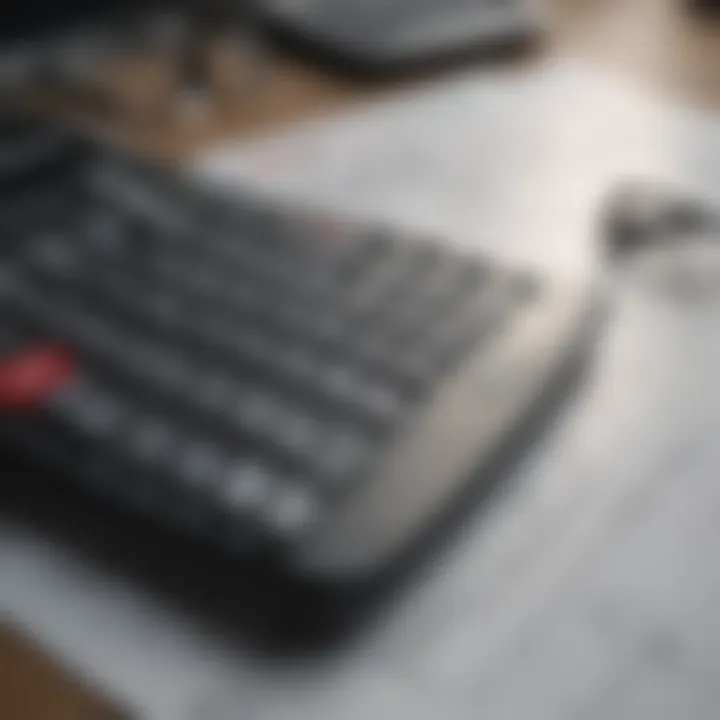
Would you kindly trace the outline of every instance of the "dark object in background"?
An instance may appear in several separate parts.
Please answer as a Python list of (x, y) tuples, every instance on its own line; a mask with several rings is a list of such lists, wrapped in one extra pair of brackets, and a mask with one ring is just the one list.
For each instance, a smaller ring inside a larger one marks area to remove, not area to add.
[(90, 687), (79, 682), (45, 655), (34, 643), (10, 627), (0, 624), (0, 717), (10, 720), (128, 720), (129, 716), (112, 706), (109, 701), (96, 695)]
[(720, 295), (720, 213), (712, 202), (685, 190), (647, 182), (623, 186), (616, 191), (608, 204), (605, 230), (608, 258), (634, 286), (641, 286), (672, 300), (687, 303), (710, 302), (714, 305)]
[(706, 16), (720, 16), (720, 0), (687, 0), (687, 5), (691, 12)]
[(720, 229), (720, 217), (698, 199), (649, 183), (639, 183), (623, 185), (614, 191), (607, 205), (605, 216), (606, 224), (604, 229), (609, 257), (613, 262), (624, 262), (642, 251), (684, 245), (690, 239), (710, 233), (717, 234)]
[(72, 101), (76, 107), (88, 109), (97, 114), (108, 115), (118, 112), (119, 108), (111, 94), (95, 74), (98, 63), (117, 50), (117, 44), (130, 44), (128, 38), (139, 34), (136, 28), (129, 32), (128, 19), (146, 6), (136, 2), (101, 2), (85, 0), (67, 0), (59, 3), (48, 0), (11, 0), (0, 5), (0, 102), (5, 106), (22, 101), (26, 94), (36, 92), (45, 97), (59, 95)]
[[(114, 116), (121, 114), (123, 107), (107, 84), (107, 78), (96, 70), (113, 59), (137, 52), (156, 51), (167, 54), (177, 61), (175, 99), (212, 100), (215, 94), (212, 59), (212, 52), (219, 39), (230, 40), (246, 49), (252, 46), (254, 63), (259, 65), (258, 41), (249, 0), (160, 0), (120, 2), (91, 2), (79, 0), (57, 3), (35, 0), (24, 3), (13, 1), (0, 4), (0, 102), (3, 93), (22, 96), (29, 91), (48, 97), (57, 96), (97, 115)], [(163, 115), (176, 110), (168, 96), (159, 112)]]
[(588, 329), (588, 292), (557, 287), (541, 278), (502, 268), (479, 255), (442, 242), (404, 238), (397, 234), (310, 216), (246, 197), (220, 201), (187, 182), (98, 150), (75, 151), (53, 154), (36, 182), (19, 185), (0, 214), (4, 273), (0, 299), (4, 350), (0, 365), (0, 436), (93, 493), (239, 555), (271, 558), (302, 578), (330, 584), (368, 582), (391, 568), (477, 484), (489, 489), (496, 477), (481, 473), (517, 433), (578, 349), (579, 336)]
[(127, 3), (119, 2), (99, 2), (95, 0), (64, 0), (58, 3), (51, 0), (7, 0), (0, 5), (0, 44), (6, 45), (33, 41), (72, 27), (89, 22), (121, 8)]
[(537, 38), (541, 29), (540, 12), (527, 0), (355, 0), (266, 0), (257, 5), (258, 14), (280, 38), (305, 51), (326, 60), (338, 68), (360, 74), (381, 74), (407, 70), (457, 59), (471, 54), (495, 52), (524, 44)]

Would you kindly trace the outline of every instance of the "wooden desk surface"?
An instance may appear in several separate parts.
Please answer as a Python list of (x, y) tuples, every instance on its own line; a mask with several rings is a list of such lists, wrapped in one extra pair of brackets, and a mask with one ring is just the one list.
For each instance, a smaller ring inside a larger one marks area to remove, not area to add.
[[(245, 57), (226, 47), (218, 49), (215, 63), (218, 87), (226, 89), (206, 112), (177, 114), (157, 112), (158, 100), (168, 96), (171, 72), (167, 62), (126, 63), (113, 73), (113, 82), (128, 112), (120, 130), (141, 151), (163, 159), (180, 158), (224, 137), (251, 137), (307, 117), (393, 93), (415, 82), (423, 82), (423, 77), (383, 83), (348, 79), (269, 50), (262, 51), (260, 63), (249, 67)], [(539, 49), (507, 62), (526, 64), (553, 52), (571, 52), (593, 57), (613, 68), (696, 104), (715, 106), (720, 102), (720, 11), (716, 23), (696, 19), (682, 9), (690, 0), (539, 0), (545, 4), (549, 19), (549, 33)], [(488, 72), (498, 65), (489, 64)]]
[(61, 669), (31, 642), (11, 628), (0, 625), (0, 716), (5, 720), (126, 720), (127, 716), (108, 701), (98, 697), (87, 687), (80, 685), (72, 676)]
[[(232, 102), (220, 102), (205, 113), (178, 118), (157, 113), (155, 100), (168, 88), (168, 65), (156, 60), (152, 65), (133, 63), (116, 70), (114, 81), (128, 109), (120, 130), (134, 146), (159, 158), (178, 158), (224, 137), (251, 136), (296, 120), (393, 91), (396, 85), (369, 84), (344, 80), (291, 59), (270, 52), (262, 59), (258, 86), (241, 94)], [(681, 12), (681, 0), (547, 0), (554, 26), (544, 52), (568, 50), (595, 57), (615, 68), (695, 103), (715, 107), (720, 101), (720, 26), (694, 21)], [(15, 720), (90, 720), (111, 717), (102, 704), (70, 692), (67, 679), (58, 679), (43, 659), (23, 646), (14, 635), (0, 631), (0, 717)], [(237, 59), (218, 52), (218, 82), (227, 87), (240, 71)]]

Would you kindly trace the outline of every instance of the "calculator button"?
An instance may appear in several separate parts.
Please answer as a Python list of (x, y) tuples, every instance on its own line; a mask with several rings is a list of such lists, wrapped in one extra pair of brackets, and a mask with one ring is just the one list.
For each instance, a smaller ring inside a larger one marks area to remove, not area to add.
[(287, 540), (293, 540), (314, 525), (320, 516), (320, 505), (314, 493), (307, 487), (298, 483), (288, 483), (283, 486), (277, 487), (265, 509), (264, 517), (271, 531), (282, 539)]
[(219, 492), (219, 499), (221, 507), (233, 514), (242, 516), (255, 515), (260, 512), (269, 499), (274, 483), (274, 474), (260, 462), (246, 459), (242, 459), (233, 463), (225, 476), (223, 484)]
[(179, 449), (178, 454), (177, 473), (183, 485), (194, 490), (205, 490), (213, 488), (220, 482), (225, 470), (225, 459), (221, 450), (213, 442), (202, 440), (191, 440)]
[(32, 410), (47, 403), (57, 391), (68, 383), (76, 372), (76, 362), (72, 353), (61, 345), (45, 344), (18, 351), (0, 360), (0, 410), (16, 412)]

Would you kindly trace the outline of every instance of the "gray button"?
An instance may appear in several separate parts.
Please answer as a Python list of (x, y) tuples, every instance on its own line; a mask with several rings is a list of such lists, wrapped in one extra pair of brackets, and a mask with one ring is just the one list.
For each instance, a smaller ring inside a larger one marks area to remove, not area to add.
[(157, 323), (166, 328), (172, 328), (176, 327), (181, 317), (182, 311), (179, 304), (176, 299), (169, 294), (164, 292), (150, 292), (145, 296), (144, 311)]
[(309, 488), (298, 485), (287, 485), (277, 489), (267, 507), (266, 518), (272, 531), (284, 537), (295, 537), (311, 527), (319, 516), (320, 507), (314, 494)]
[(192, 272), (188, 272), (188, 281), (190, 281), (194, 290), (200, 292), (211, 292), (217, 289), (219, 281), (218, 273), (215, 268), (207, 264), (196, 266)]
[(200, 440), (195, 440), (188, 443), (180, 452), (178, 468), (179, 477), (188, 486), (198, 489), (215, 486), (222, 477), (225, 471), (224, 458), (221, 451), (212, 443)]
[(88, 216), (84, 221), (83, 233), (96, 250), (108, 254), (115, 254), (124, 248), (126, 239), (124, 220), (114, 212), (108, 211), (101, 211)]
[(314, 377), (317, 371), (317, 360), (309, 353), (302, 349), (295, 347), (281, 354), (276, 358), (275, 362), (283, 371), (293, 378), (304, 380)]
[(178, 438), (171, 425), (159, 418), (152, 417), (140, 419), (133, 424), (128, 439), (129, 450), (133, 456), (145, 463), (163, 465), (169, 462), (178, 449)]
[(133, 366), (144, 380), (158, 386), (165, 386), (169, 385), (183, 363), (172, 355), (154, 344), (130, 341), (132, 345), (132, 351), (130, 357)]
[(203, 406), (212, 410), (220, 410), (232, 404), (233, 398), (236, 395), (237, 385), (232, 377), (217, 372), (213, 372), (199, 383), (196, 388), (199, 400)]
[(72, 273), (77, 266), (77, 255), (67, 240), (62, 237), (47, 237), (33, 243), (28, 259), (34, 267), (64, 275)]
[[(244, 331), (239, 327), (240, 332), (238, 337), (234, 340), (230, 346), (233, 351), (237, 353), (241, 360), (246, 360), (255, 365), (262, 367), (272, 366), (276, 364), (276, 359), (282, 350), (269, 339), (262, 335)], [(234, 334), (234, 325), (232, 333)]]
[(360, 384), (356, 372), (350, 367), (346, 365), (337, 365), (327, 369), (324, 374), (324, 381), (329, 391), (335, 396), (342, 399), (352, 398), (359, 390)]
[(356, 434), (349, 432), (331, 432), (325, 439), (321, 450), (316, 456), (314, 460), (317, 469), (325, 476), (335, 480), (346, 477), (360, 469), (367, 458), (369, 449), (365, 440)]
[(126, 367), (130, 368), (145, 382), (154, 387), (181, 392), (190, 385), (193, 379), (192, 368), (182, 356), (165, 347), (127, 337), (118, 336), (116, 340), (119, 344), (116, 356), (122, 358)]
[(110, 325), (103, 319), (97, 316), (93, 311), (78, 307), (70, 309), (61, 305), (55, 307), (55, 317), (65, 333), (66, 333), (79, 345), (90, 352), (103, 352), (106, 348), (111, 356), (122, 341), (115, 335)]
[(192, 365), (180, 356), (171, 353), (163, 354), (161, 378), (162, 383), (167, 387), (177, 388), (181, 391), (185, 389), (193, 383), (194, 369)]
[(294, 454), (303, 455), (310, 455), (322, 440), (322, 428), (319, 422), (308, 413), (300, 411), (285, 416), (278, 429), (278, 436), (283, 447)]
[(245, 428), (254, 433), (271, 433), (282, 418), (285, 411), (281, 401), (269, 393), (254, 389), (247, 389), (237, 401), (236, 415)]
[(63, 389), (55, 396), (51, 408), (52, 415), (60, 420), (67, 429), (89, 437), (98, 438), (105, 438), (110, 436), (118, 430), (122, 417), (121, 407), (112, 397), (104, 393), (88, 381), (78, 381)]
[(362, 402), (365, 408), (377, 419), (383, 422), (389, 422), (395, 419), (401, 410), (402, 404), (401, 399), (395, 391), (387, 387), (380, 385), (369, 385), (364, 391), (362, 397)]
[(222, 491), (222, 501), (225, 507), (233, 512), (253, 514), (262, 508), (268, 500), (274, 481), (274, 475), (262, 463), (258, 462), (241, 460), (233, 465), (226, 475), (225, 481)]

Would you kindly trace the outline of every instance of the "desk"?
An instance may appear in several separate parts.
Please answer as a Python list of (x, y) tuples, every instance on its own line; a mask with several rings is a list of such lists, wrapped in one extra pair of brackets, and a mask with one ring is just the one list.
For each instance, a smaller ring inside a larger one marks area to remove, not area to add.
[[(479, 66), (491, 73), (496, 67), (526, 66), (551, 53), (572, 52), (595, 58), (621, 72), (670, 93), (683, 96), (691, 103), (712, 107), (720, 101), (720, 21), (714, 26), (689, 17), (681, 11), (683, 0), (538, 0), (546, 7), (549, 31), (540, 47), (521, 57)], [(185, 157), (226, 137), (252, 137), (278, 129), (290, 123), (383, 96), (390, 96), (412, 85), (422, 84), (427, 78), (411, 77), (401, 81), (373, 82), (347, 79), (267, 48), (262, 60), (263, 81), (248, 103), (240, 94), (235, 103), (219, 103), (207, 113), (188, 120), (159, 120), (147, 111), (167, 90), (169, 73), (167, 65), (161, 62), (128, 63), (112, 70), (112, 81), (129, 109), (127, 120), (119, 126), (120, 133), (143, 152), (162, 158)], [(219, 83), (232, 87), (232, 73), (243, 70), (243, 57), (220, 47), (215, 62)]]
[[(704, 626), (696, 617), (713, 617), (718, 597), (711, 547), (717, 494), (712, 480), (719, 460), (711, 430), (720, 414), (720, 398), (714, 383), (720, 348), (706, 328), (718, 319), (714, 307), (687, 314), (641, 295), (629, 298), (597, 365), (604, 368), (521, 474), (526, 478), (511, 517), (472, 525), (452, 552), (442, 584), (429, 572), (422, 600), (402, 597), (386, 620), (356, 649), (329, 662), (278, 665), (252, 656), (231, 637), (215, 637), (198, 621), (118, 578), (111, 569), (52, 550), (42, 532), (28, 542), (15, 526), (2, 527), (3, 576), (16, 586), (2, 597), (21, 618), (41, 618), (35, 629), (68, 654), (69, 661), (100, 680), (110, 681), (102, 648), (112, 647), (113, 687), (156, 718), (225, 718), (241, 706), (247, 717), (297, 718), (364, 717), (538, 717), (556, 720), (567, 717), (717, 717), (715, 692), (708, 679), (717, 665), (714, 625)], [(668, 92), (687, 94), (693, 103), (716, 104), (719, 94), (715, 57), (720, 41), (674, 15), (664, 0), (572, 3), (555, 2), (559, 20), (555, 47), (576, 48)], [(295, 64), (287, 86), (258, 116), (214, 117), (206, 123), (167, 129), (129, 126), (123, 130), (131, 142), (160, 156), (183, 154), (242, 128), (249, 134), (386, 91), (341, 83)], [(532, 545), (555, 550), (538, 557), (524, 538), (510, 564), (494, 565), (493, 539), (523, 523), (539, 533)], [(494, 584), (510, 583), (499, 571), (511, 573), (516, 593), (501, 596), (478, 587), (479, 567)], [(508, 628), (529, 615), (524, 603), (534, 604), (534, 630), (507, 644)], [(133, 613), (122, 624), (108, 627), (96, 609), (102, 604)], [(145, 632), (153, 632), (153, 645), (139, 663), (133, 650)], [(597, 538), (611, 524), (620, 541), (601, 547)], [(696, 492), (687, 495), (675, 483), (679, 466)], [(633, 486), (632, 503), (618, 503), (618, 485)], [(538, 494), (545, 504), (543, 523), (522, 522), (535, 515)], [(64, 588), (69, 580), (86, 589), (79, 603)], [(98, 636), (95, 643), (79, 637), (75, 629)], [(587, 561), (599, 554), (607, 560), (598, 568)], [(50, 551), (53, 564), (32, 565)], [(657, 512), (647, 518), (641, 511), (649, 502)], [(145, 701), (137, 695), (138, 686), (149, 689)], [(57, 608), (52, 630), (47, 608)], [(47, 587), (56, 587), (57, 597), (46, 598)], [(588, 508), (578, 525), (578, 506)]]

